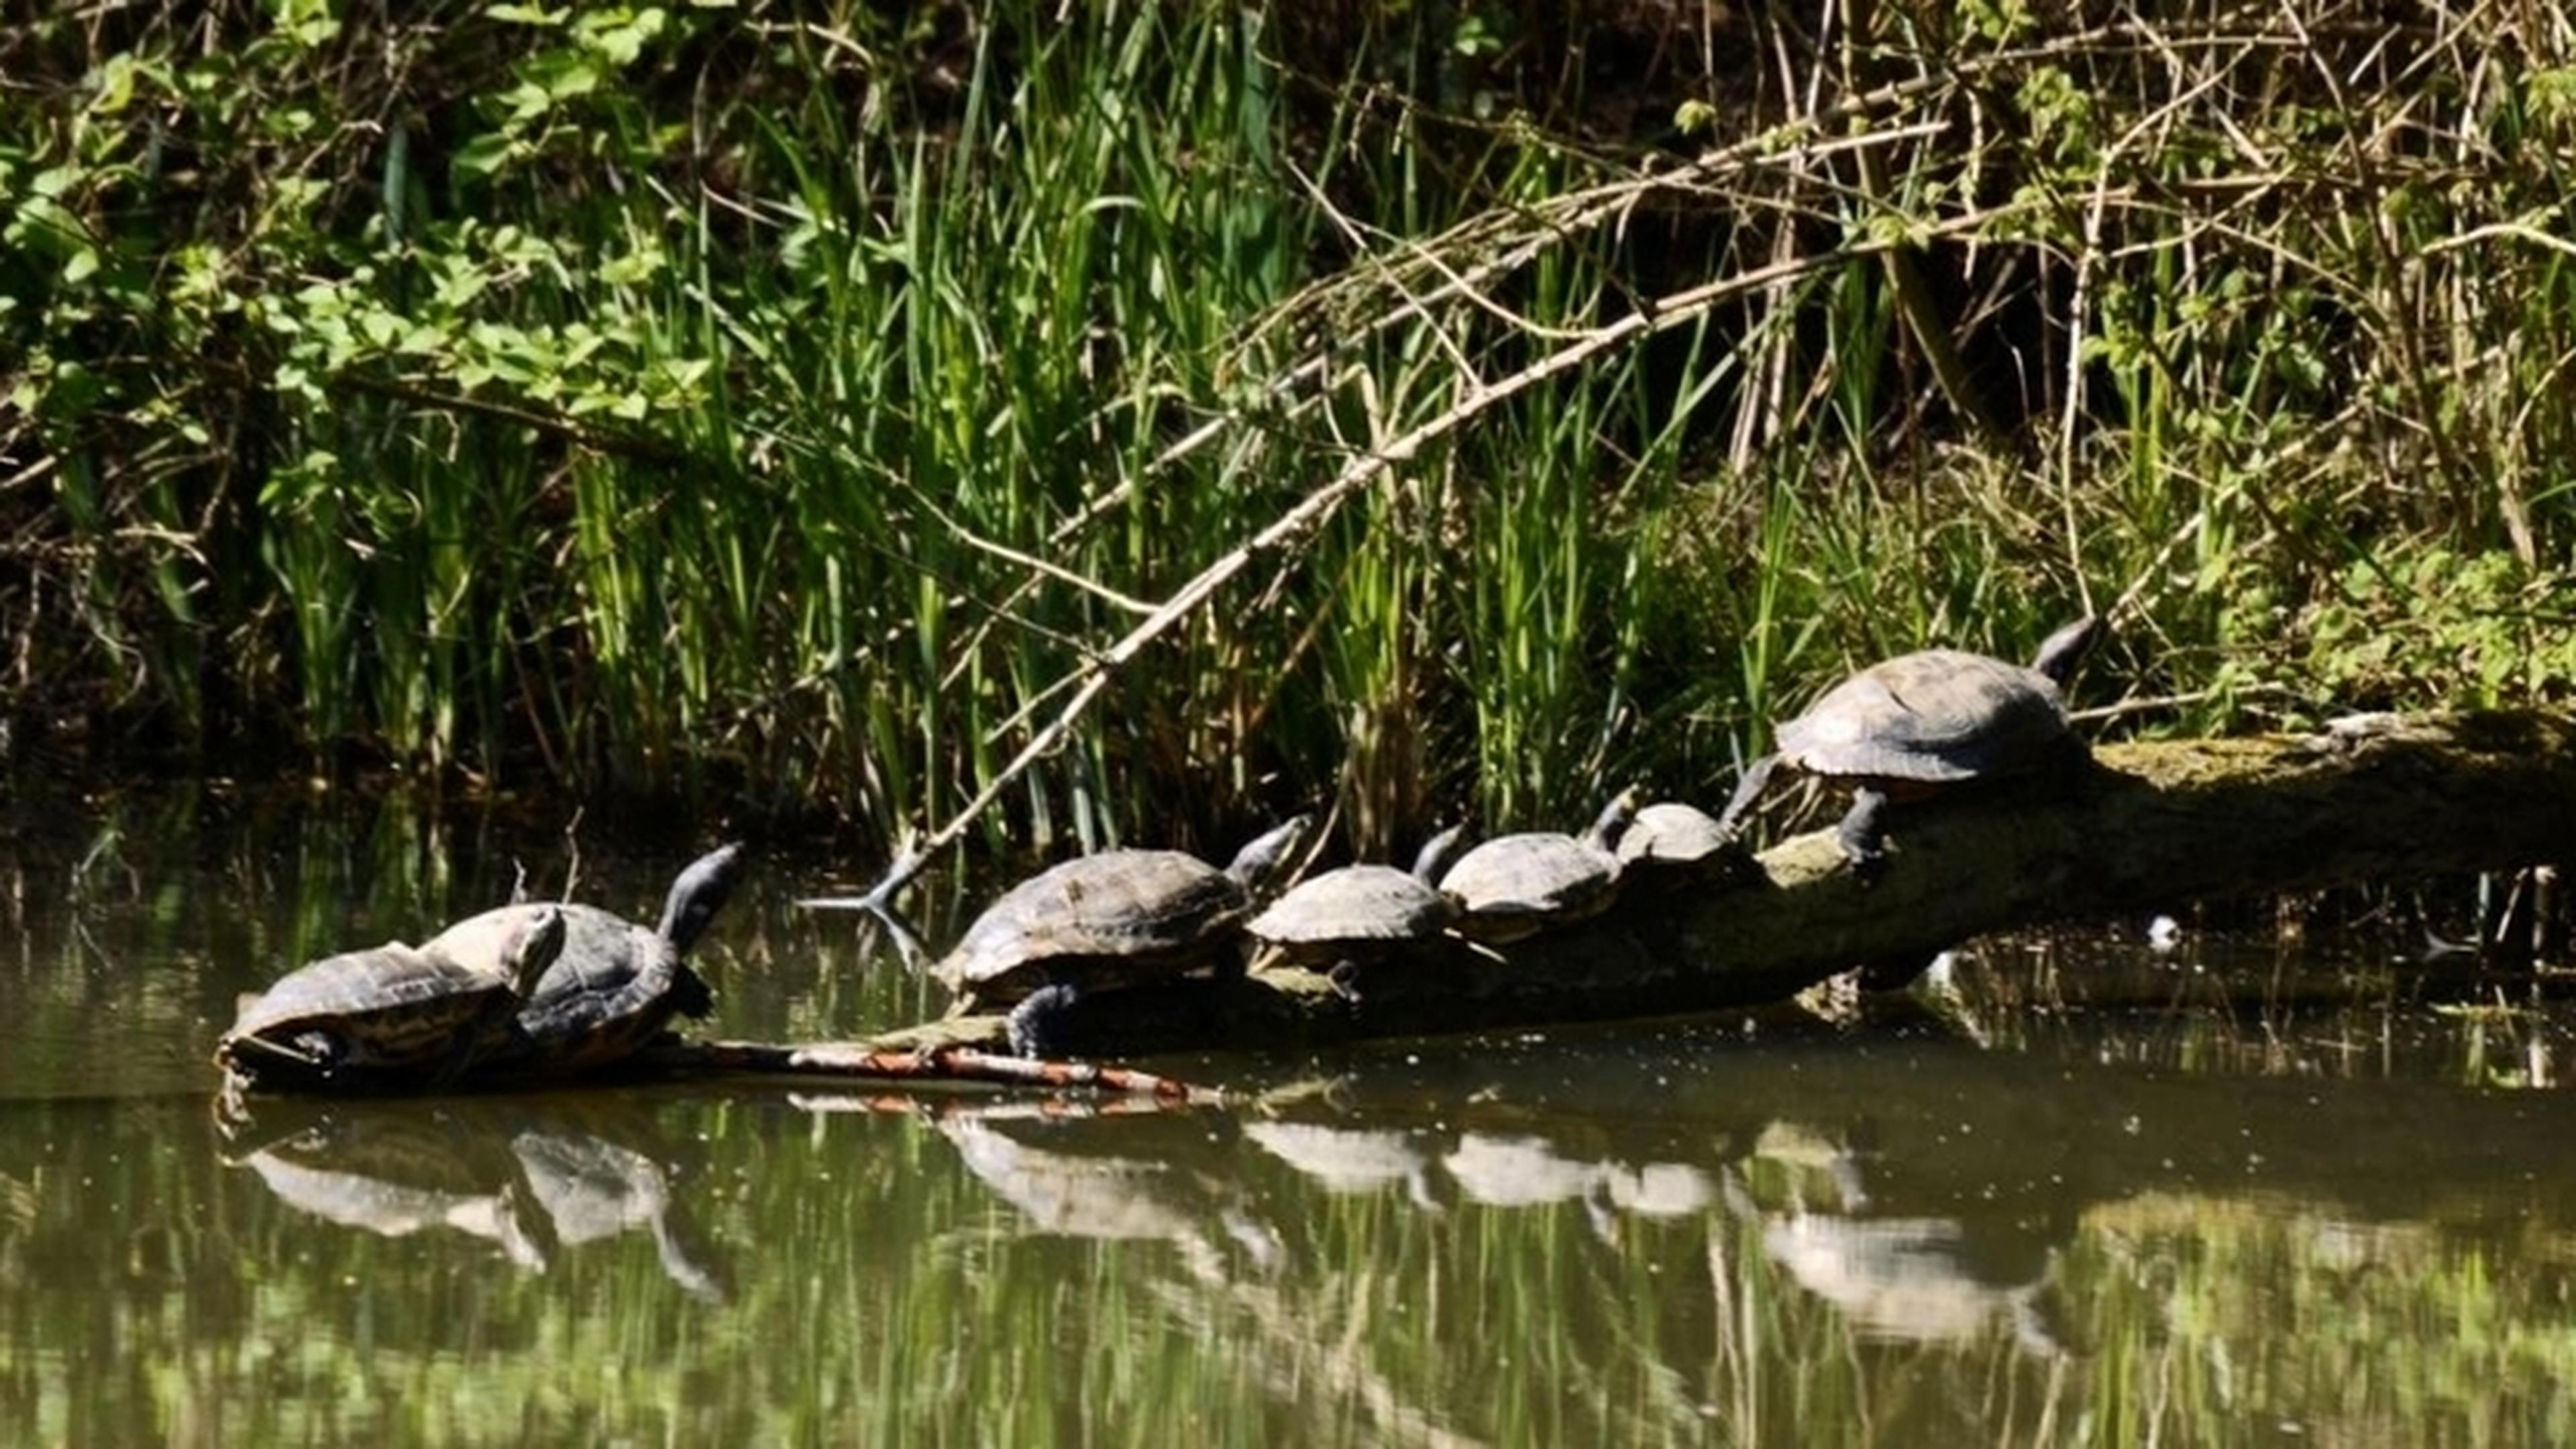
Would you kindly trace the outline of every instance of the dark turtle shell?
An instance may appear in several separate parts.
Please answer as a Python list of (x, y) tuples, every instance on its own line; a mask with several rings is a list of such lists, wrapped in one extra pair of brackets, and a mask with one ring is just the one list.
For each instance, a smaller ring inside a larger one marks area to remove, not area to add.
[(1800, 716), (1781, 725), (1777, 731), (1780, 759), (1816, 774), (1940, 784), (2006, 772), (2045, 762), (2071, 732), (2058, 684), (2038, 670), (1971, 653), (1936, 649), (1904, 655), (1872, 665), (1832, 688)]
[(931, 974), (956, 992), (958, 1013), (1011, 1004), (1052, 983), (1089, 992), (1179, 976), (1227, 948), (1255, 904), (1255, 892), (1305, 837), (1310, 823), (1301, 816), (1247, 844), (1225, 870), (1178, 850), (1117, 849), (1061, 863), (1011, 889), (982, 913), (947, 957), (931, 968)]
[(1801, 715), (1777, 727), (1777, 752), (1747, 764), (1719, 825), (1730, 833), (1750, 810), (1779, 763), (1850, 782), (1855, 800), (1835, 831), (1855, 869), (1874, 877), (1885, 866), (1885, 813), (1892, 802), (1930, 794), (1969, 779), (2080, 764), (2087, 756), (2073, 732), (2059, 690), (2104, 628), (2100, 618), (2086, 615), (2057, 630), (2042, 645), (2030, 667), (1956, 650), (1925, 650), (1874, 664), (1831, 688)]
[(558, 908), (542, 907), (511, 923), (490, 948), (469, 960), (399, 943), (327, 957), (292, 972), (246, 1006), (216, 1048), (215, 1059), (237, 1082), (251, 1086), (309, 1090), (379, 1090), (445, 1084), (509, 1037), (522, 986), (550, 963), (565, 941), (565, 917)]
[(727, 897), (738, 875), (741, 846), (727, 845), (690, 864), (674, 881), (658, 928), (648, 928), (596, 907), (578, 904), (505, 906), (456, 924), (426, 947), (463, 961), (486, 962), (527, 915), (541, 909), (560, 910), (566, 923), (564, 948), (517, 1011), (515, 1034), (482, 1064), (485, 1071), (533, 1074), (570, 1074), (615, 1064), (664, 1034), (675, 1017), (703, 1018), (713, 1010), (713, 992), (683, 958)]
[(1061, 863), (1010, 890), (978, 917), (952, 952), (931, 973), (958, 994), (962, 1009), (979, 1009), (1018, 1001), (1056, 975), (1092, 990), (1175, 976), (1212, 955), (1250, 911), (1251, 900), (1241, 881), (1183, 851), (1114, 850)]
[(1723, 854), (1731, 839), (1717, 819), (1693, 806), (1678, 802), (1660, 802), (1644, 807), (1618, 838), (1616, 853), (1625, 869), (1645, 865), (1683, 869), (1705, 865)]
[(1387, 865), (1359, 864), (1321, 873), (1290, 889), (1248, 923), (1246, 930), (1257, 940), (1278, 948), (1286, 959), (1299, 962), (1328, 961), (1358, 949), (1438, 939), (1458, 917), (1458, 901), (1408, 871)]
[(1440, 888), (1456, 898), (1463, 912), (1457, 929), (1474, 940), (1499, 943), (1520, 939), (1546, 927), (1599, 913), (1615, 899), (1622, 864), (1612, 848), (1635, 814), (1637, 793), (1631, 789), (1614, 799), (1583, 837), (1541, 831), (1507, 835), (1480, 843), (1439, 878)]

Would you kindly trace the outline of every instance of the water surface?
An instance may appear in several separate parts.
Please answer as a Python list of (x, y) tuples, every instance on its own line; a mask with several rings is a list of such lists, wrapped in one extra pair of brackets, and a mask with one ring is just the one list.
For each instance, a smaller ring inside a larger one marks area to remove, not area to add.
[[(265, 1106), (247, 1124), (216, 1125), (206, 1056), (238, 993), (315, 954), (426, 932), (505, 896), (518, 860), (541, 892), (562, 885), (565, 838), (467, 811), (174, 794), (10, 808), (0, 864), (0, 1440), (31, 1444), (399, 1442), (992, 1443), (2568, 1443), (2576, 1432), (2576, 1163), (2563, 1088), (2572, 1016), (2529, 981), (2366, 941), (2292, 951), (2191, 937), (2167, 955), (2109, 940), (1982, 944), (1961, 958), (1946, 999), (1884, 1003), (1843, 1029), (1775, 1013), (1378, 1045), (1348, 1052), (1162, 1059), (1161, 1069), (1244, 1089), (1242, 1105), (1169, 1112), (1089, 1099), (696, 1086)], [(830, 865), (768, 854), (701, 949), (728, 1036), (850, 1036), (933, 1006), (850, 922), (791, 910)], [(581, 897), (649, 919), (670, 872), (713, 840), (578, 830)]]

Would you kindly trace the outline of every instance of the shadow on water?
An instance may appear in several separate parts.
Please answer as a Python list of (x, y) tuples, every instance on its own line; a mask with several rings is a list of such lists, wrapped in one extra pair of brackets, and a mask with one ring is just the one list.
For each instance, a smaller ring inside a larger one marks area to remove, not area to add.
[[(1167, 1111), (1124, 1100), (663, 1087), (392, 1102), (263, 1102), (247, 1122), (217, 1123), (204, 1056), (231, 996), (304, 955), (431, 926), (506, 891), (513, 856), (542, 881), (562, 842), (471, 822), (272, 820), (251, 813), (212, 828), (135, 815), (103, 849), (98, 831), (0, 842), (15, 930), (0, 984), (0, 1421), (31, 1442), (909, 1442), (917, 1439), (1417, 1443), (2566, 1442), (2576, 1426), (2576, 1172), (2562, 1090), (2572, 1013), (2534, 982), (2352, 943), (2294, 952), (2194, 940), (2164, 954), (2102, 938), (1979, 943), (1934, 994), (1883, 1000), (1843, 1029), (1771, 1014), (1384, 1044), (1325, 1057), (1182, 1057), (1152, 1065), (1244, 1089), (1232, 1105)], [(864, 960), (846, 922), (799, 916), (785, 904), (820, 868), (766, 861), (703, 950), (728, 1035), (832, 1036), (921, 1011), (919, 983)], [(585, 898), (642, 913), (697, 841), (585, 844)]]

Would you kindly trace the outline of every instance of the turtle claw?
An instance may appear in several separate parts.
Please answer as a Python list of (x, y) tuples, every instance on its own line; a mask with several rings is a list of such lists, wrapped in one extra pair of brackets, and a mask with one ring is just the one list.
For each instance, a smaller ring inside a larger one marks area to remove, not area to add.
[(1035, 989), (1007, 1014), (1005, 1026), (1007, 1038), (1013, 1054), (1026, 1059), (1039, 1060), (1049, 1058), (1061, 1041), (1061, 1028), (1064, 1015), (1080, 997), (1080, 989), (1071, 983), (1057, 982)]
[(1853, 804), (1836, 828), (1837, 837), (1859, 881), (1865, 886), (1873, 885), (1884, 876), (1889, 858), (1884, 846), (1884, 818), (1889, 798), (1880, 789), (1864, 786), (1855, 790)]
[(1346, 1002), (1356, 1005), (1363, 999), (1358, 984), (1361, 972), (1356, 962), (1347, 959), (1336, 962), (1325, 974), (1325, 978), (1337, 995)]

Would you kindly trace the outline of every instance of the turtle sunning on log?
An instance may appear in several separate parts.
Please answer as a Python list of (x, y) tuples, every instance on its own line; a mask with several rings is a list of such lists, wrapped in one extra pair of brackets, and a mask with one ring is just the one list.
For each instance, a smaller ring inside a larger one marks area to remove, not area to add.
[(1291, 888), (1247, 924), (1248, 933), (1286, 962), (1320, 968), (1348, 999), (1358, 1000), (1357, 980), (1366, 965), (1451, 935), (1462, 909), (1457, 899), (1436, 886), (1465, 839), (1465, 826), (1454, 824), (1425, 843), (1410, 870), (1379, 864), (1355, 864), (1320, 873)]
[(1615, 851), (1624, 872), (1650, 872), (1684, 876), (1704, 875), (1718, 870), (1727, 858), (1731, 837), (1718, 821), (1696, 807), (1682, 802), (1666, 801), (1646, 805), (1619, 836)]
[(1520, 939), (1552, 926), (1580, 919), (1606, 909), (1616, 896), (1622, 864), (1614, 848), (1638, 810), (1640, 792), (1634, 786), (1615, 797), (1581, 837), (1554, 832), (1527, 832), (1501, 836), (1474, 847), (1437, 880), (1438, 887), (1458, 900), (1462, 913), (1458, 929), (1472, 940), (1498, 944)]
[(714, 1006), (712, 989), (684, 959), (725, 902), (741, 872), (742, 845), (733, 843), (706, 854), (685, 867), (672, 882), (658, 926), (651, 929), (590, 905), (514, 903), (459, 922), (423, 947), (474, 965), (489, 962), (497, 944), (534, 911), (556, 910), (566, 918), (566, 943), (517, 1014), (517, 1032), (478, 1066), (478, 1071), (525, 1075), (567, 1075), (614, 1065), (665, 1034), (676, 1016), (704, 1019)]
[(1777, 752), (1748, 765), (1719, 823), (1732, 833), (1781, 763), (1852, 785), (1853, 803), (1836, 832), (1855, 869), (1870, 875), (1883, 868), (1885, 812), (1891, 803), (1916, 799), (1968, 781), (2037, 770), (2085, 758), (2084, 746), (2070, 729), (2061, 690), (2074, 668), (2103, 630), (2100, 618), (2087, 615), (2051, 633), (2028, 668), (1973, 653), (1941, 648), (1910, 653), (1869, 666), (1831, 688), (1800, 716), (1777, 726)]
[(482, 960), (459, 960), (434, 947), (395, 943), (321, 959), (292, 972), (245, 1006), (218, 1045), (214, 1060), (226, 1070), (228, 1091), (251, 1087), (297, 1090), (379, 1091), (447, 1085), (508, 1039), (525, 992), (562, 950), (567, 919), (559, 907), (541, 906), (512, 921)]
[(1313, 823), (1302, 815), (1248, 843), (1223, 871), (1183, 851), (1115, 849), (1061, 863), (1010, 890), (985, 911), (931, 973), (958, 994), (952, 1016), (1014, 1004), (1009, 1024), (1012, 1047), (1025, 1056), (1046, 1055), (1057, 1019), (1085, 992), (1171, 979), (1212, 961), (1221, 975), (1241, 973), (1240, 928), (1282, 866), (1297, 854)]

